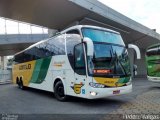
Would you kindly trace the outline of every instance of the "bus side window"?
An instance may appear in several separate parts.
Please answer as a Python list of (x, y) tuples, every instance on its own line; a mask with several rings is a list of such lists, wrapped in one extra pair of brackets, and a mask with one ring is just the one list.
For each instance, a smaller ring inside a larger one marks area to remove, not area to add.
[(159, 56), (160, 54), (160, 47), (159, 45), (158, 54)]
[(65, 35), (63, 34), (61, 35), (60, 35), (54, 38), (50, 39), (47, 43), (46, 49), (55, 55), (65, 55)]
[(84, 75), (86, 74), (85, 63), (84, 54), (85, 56), (83, 48), (83, 44), (81, 43), (77, 45), (76, 45), (74, 49), (74, 58), (75, 64), (74, 62), (75, 67), (75, 71), (77, 74)]
[(147, 50), (147, 56), (158, 55), (158, 46), (150, 48)]
[(73, 70), (74, 70), (74, 49), (75, 45), (79, 44), (80, 42), (81, 44), (81, 38), (80, 34), (78, 30), (70, 30), (72, 31), (68, 31), (66, 34), (66, 47), (68, 59)]

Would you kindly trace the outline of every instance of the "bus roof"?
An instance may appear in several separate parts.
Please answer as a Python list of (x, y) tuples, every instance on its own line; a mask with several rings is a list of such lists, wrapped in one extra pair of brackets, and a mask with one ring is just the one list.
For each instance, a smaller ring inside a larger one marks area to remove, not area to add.
[(75, 29), (79, 29), (80, 30), (82, 28), (89, 28), (96, 29), (103, 30), (114, 33), (119, 34), (120, 34), (120, 33), (113, 30), (101, 27), (97, 26), (89, 25), (76, 25), (72, 27), (70, 27), (66, 29), (59, 33), (61, 33), (62, 34), (68, 31)]
[(43, 40), (40, 41), (36, 43), (21, 51), (13, 55), (15, 56), (19, 54), (24, 52), (25, 51), (34, 47), (39, 44), (49, 40), (52, 38), (56, 37), (57, 35), (66, 33), (68, 31), (72, 30), (77, 29), (81, 30), (81, 28), (91, 28), (96, 29), (103, 30), (114, 33), (119, 34), (120, 34), (120, 33), (113, 30), (101, 27), (89, 25), (77, 25), (70, 27), (66, 29), (61, 32), (58, 33), (60, 34), (57, 34), (54, 36), (50, 38)]

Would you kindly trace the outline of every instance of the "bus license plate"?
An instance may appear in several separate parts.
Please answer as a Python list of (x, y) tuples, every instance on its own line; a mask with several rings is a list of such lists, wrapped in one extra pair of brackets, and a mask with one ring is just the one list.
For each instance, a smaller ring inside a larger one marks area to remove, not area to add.
[(117, 90), (113, 91), (113, 94), (117, 94), (115, 95), (120, 94), (120, 90)]

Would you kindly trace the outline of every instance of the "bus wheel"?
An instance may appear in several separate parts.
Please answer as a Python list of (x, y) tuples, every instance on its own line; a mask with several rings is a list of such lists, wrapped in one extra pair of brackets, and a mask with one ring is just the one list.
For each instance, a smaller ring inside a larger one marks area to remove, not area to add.
[(22, 80), (20, 80), (18, 84), (19, 88), (23, 90), (24, 90), (24, 88)]
[(64, 92), (64, 87), (62, 82), (60, 81), (58, 81), (55, 86), (54, 89), (54, 93), (57, 100), (62, 101), (66, 101), (67, 97)]

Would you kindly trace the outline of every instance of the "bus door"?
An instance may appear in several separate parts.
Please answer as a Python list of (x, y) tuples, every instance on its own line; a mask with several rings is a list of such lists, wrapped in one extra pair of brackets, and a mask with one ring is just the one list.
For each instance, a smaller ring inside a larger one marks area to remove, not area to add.
[(82, 43), (78, 44), (74, 47), (74, 72), (75, 72), (74, 74), (75, 78), (74, 91), (77, 95), (78, 94), (84, 95), (86, 93), (85, 86), (86, 86), (85, 84), (87, 80), (86, 71), (86, 66), (85, 57), (84, 44)]

